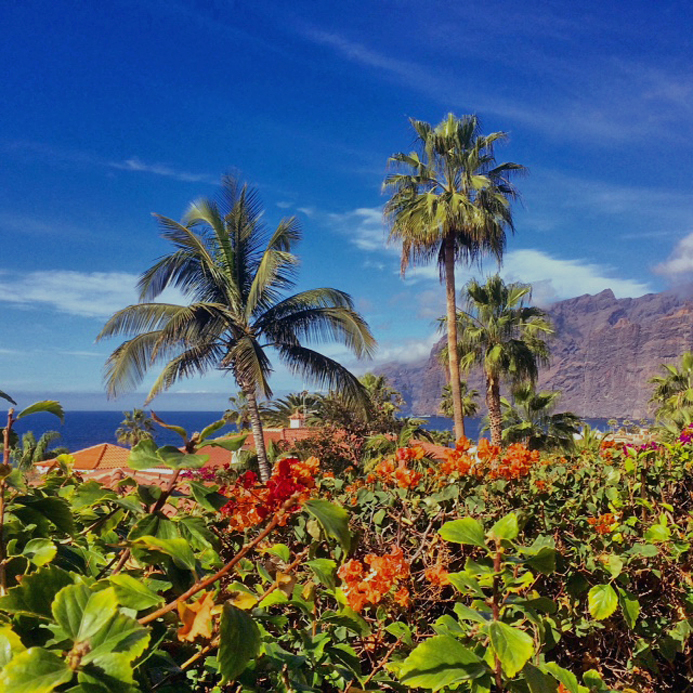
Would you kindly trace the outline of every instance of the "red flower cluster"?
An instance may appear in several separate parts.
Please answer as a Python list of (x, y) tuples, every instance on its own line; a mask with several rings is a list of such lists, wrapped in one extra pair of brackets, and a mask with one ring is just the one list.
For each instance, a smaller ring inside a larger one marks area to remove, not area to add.
[(509, 446), (503, 457), (495, 464), (493, 464), (489, 472), (489, 477), (492, 479), (503, 478), (508, 480), (521, 478), (529, 475), (531, 469), (539, 460), (539, 451), (530, 451), (527, 447), (520, 443), (516, 443)]
[(477, 447), (477, 457), (484, 462), (492, 462), (498, 459), (500, 455), (500, 447), (492, 444), (486, 439), (479, 439)]
[[(315, 479), (319, 470), (319, 461), (313, 456), (304, 461), (294, 458), (285, 458), (277, 462), (272, 475), (265, 486), (259, 485), (257, 477), (254, 472), (248, 471), (239, 477), (235, 484), (226, 488), (225, 492), (230, 498), (228, 503), (221, 508), (221, 513), (228, 517), (230, 525), (233, 529), (242, 530), (257, 525), (269, 515), (278, 511), (285, 502), (293, 496), (297, 496), (296, 504), (291, 508), (290, 513), (299, 510), (302, 503), (309, 498), (316, 486)], [(285, 516), (280, 524), (285, 524), (286, 520)]]
[(388, 554), (381, 556), (372, 553), (365, 556), (362, 562), (353, 558), (340, 567), (338, 574), (343, 583), (343, 590), (349, 604), (354, 611), (359, 612), (368, 605), (377, 605), (394, 589), (392, 595), (394, 602), (403, 607), (408, 607), (410, 602), (409, 590), (406, 585), (402, 584), (409, 576), (409, 564), (405, 561), (402, 549), (395, 545)]
[(593, 526), (596, 532), (601, 535), (607, 534), (611, 532), (616, 521), (615, 516), (610, 513), (600, 515), (596, 518), (588, 518), (588, 523)]

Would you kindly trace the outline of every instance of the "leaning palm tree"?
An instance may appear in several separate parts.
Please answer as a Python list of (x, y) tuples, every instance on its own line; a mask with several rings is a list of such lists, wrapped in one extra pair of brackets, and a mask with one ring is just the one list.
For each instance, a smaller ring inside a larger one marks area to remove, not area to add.
[(549, 351), (544, 337), (553, 334), (553, 329), (546, 313), (539, 308), (525, 305), (525, 301), (531, 297), (531, 286), (519, 283), (505, 284), (499, 275), (493, 275), (483, 285), (472, 279), (465, 288), (466, 310), (458, 312), (457, 321), (460, 337), (458, 345), (461, 366), (466, 370), (477, 364), (482, 366), (486, 382), (486, 398), (492, 442), (497, 445), (502, 443), (502, 422), (500, 385), (503, 378), (513, 385), (524, 381), (534, 382), (538, 374), (538, 365), (548, 362)]
[[(358, 357), (370, 355), (376, 346), (372, 334), (347, 293), (330, 288), (310, 289), (284, 298), (284, 292), (294, 286), (298, 259), (291, 249), (301, 236), (296, 218), (283, 219), (271, 234), (262, 223), (262, 209), (255, 191), (229, 177), (224, 179), (219, 200), (202, 199), (192, 204), (181, 223), (158, 215), (163, 237), (175, 247), (142, 275), (138, 284), (141, 302), (113, 314), (97, 338), (126, 335), (130, 337), (110, 355), (106, 367), (107, 390), (112, 397), (137, 386), (153, 363), (164, 362), (164, 368), (152, 386), (147, 401), (181, 379), (217, 369), (231, 374), (248, 400), (254, 440), (262, 479), (270, 475), (265, 449), (257, 397), (271, 397), (269, 378), (272, 368), (268, 351), (273, 350), (292, 374), (313, 381), (316, 385), (340, 390), (353, 401), (361, 401), (364, 390), (355, 377), (341, 364), (303, 345), (302, 341), (341, 341)], [(168, 286), (180, 289), (191, 302), (185, 305), (153, 302)]]
[(382, 188), (392, 194), (384, 209), (384, 216), (390, 227), (390, 241), (402, 242), (401, 269), (403, 276), (410, 264), (427, 264), (435, 258), (446, 287), (449, 370), (449, 381), (452, 391), (455, 434), (458, 438), (464, 435), (464, 420), (459, 386), (460, 369), (455, 347), (457, 342), (455, 266), (460, 260), (469, 263), (480, 260), (482, 255), (490, 252), (500, 261), (505, 245), (507, 230), (514, 231), (510, 202), (518, 196), (510, 180), (511, 174), (525, 169), (517, 163), (496, 164), (494, 145), (507, 139), (507, 134), (501, 131), (482, 136), (478, 118), (472, 114), (458, 118), (451, 113), (435, 128), (423, 121), (409, 120), (416, 133), (416, 152), (394, 154), (388, 162), (398, 170), (386, 177)]
[(582, 421), (578, 416), (570, 412), (553, 413), (557, 402), (561, 395), (560, 391), (545, 391), (537, 392), (532, 383), (523, 383), (513, 388), (511, 402), (501, 397), (503, 430), (502, 441), (507, 444), (522, 442), (531, 450), (559, 450), (572, 453), (575, 447), (575, 437), (579, 434)]

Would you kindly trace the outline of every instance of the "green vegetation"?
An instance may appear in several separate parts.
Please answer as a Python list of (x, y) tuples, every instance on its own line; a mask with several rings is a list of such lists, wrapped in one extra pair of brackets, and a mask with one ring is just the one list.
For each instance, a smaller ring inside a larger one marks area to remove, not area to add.
[(460, 260), (470, 264), (490, 252), (500, 261), (505, 246), (506, 230), (514, 230), (510, 204), (517, 194), (510, 181), (511, 175), (525, 169), (517, 163), (496, 164), (494, 146), (508, 137), (503, 131), (483, 136), (477, 116), (456, 117), (451, 113), (435, 128), (428, 123), (409, 119), (416, 134), (416, 152), (394, 154), (389, 162), (397, 171), (387, 176), (383, 188), (392, 195), (385, 206), (384, 215), (390, 226), (390, 240), (402, 243), (401, 266), (403, 274), (410, 264), (427, 264), (435, 259), (446, 287), (449, 381), (452, 388), (455, 436), (464, 436), (464, 424), (459, 386), (460, 370), (455, 347), (458, 341), (456, 311), (455, 266)]

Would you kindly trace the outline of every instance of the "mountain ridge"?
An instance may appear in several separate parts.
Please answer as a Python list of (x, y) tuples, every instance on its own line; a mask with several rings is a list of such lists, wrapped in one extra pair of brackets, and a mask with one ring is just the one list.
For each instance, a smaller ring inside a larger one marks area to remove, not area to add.
[[(551, 353), (550, 367), (540, 370), (537, 388), (563, 391), (558, 409), (572, 411), (582, 416), (601, 418), (640, 418), (653, 415), (649, 401), (652, 389), (649, 379), (659, 372), (661, 364), (675, 362), (683, 352), (693, 349), (693, 290), (688, 286), (674, 290), (647, 294), (637, 298), (616, 298), (611, 288), (594, 295), (586, 294), (554, 303), (547, 309), (556, 331), (550, 341)], [(407, 404), (405, 413), (424, 415), (437, 415), (441, 391), (446, 382), (445, 372), (438, 357), (446, 339), (444, 335), (433, 347), (428, 358), (411, 364), (385, 364), (378, 369), (403, 396)], [(483, 378), (479, 367), (469, 373), (468, 384), (483, 393)]]

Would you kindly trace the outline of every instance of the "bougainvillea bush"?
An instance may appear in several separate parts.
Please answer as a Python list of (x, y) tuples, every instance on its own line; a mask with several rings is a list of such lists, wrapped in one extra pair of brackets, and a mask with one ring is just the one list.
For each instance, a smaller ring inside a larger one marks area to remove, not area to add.
[(207, 461), (196, 449), (211, 443), (237, 449), (242, 440), (212, 441), (215, 425), (183, 443), (183, 450), (146, 441), (134, 447), (129, 463), (134, 470), (167, 466), (170, 480), (163, 489), (125, 478), (115, 490), (72, 473), (68, 457), (36, 483), (4, 466), (0, 489), (0, 690), (18, 693), (69, 691), (73, 693), (207, 691), (435, 691), (544, 693), (681, 692), (693, 686), (689, 640), (693, 625), (693, 580), (691, 576), (693, 449), (690, 436), (672, 444), (625, 447), (607, 443), (597, 452), (572, 457), (542, 456), (516, 443), (503, 451), (483, 440), (474, 449), (463, 439), (440, 460), (429, 460), (417, 445), (335, 474), (305, 451), (279, 459), (266, 486), (250, 471), (225, 470), (218, 476), (200, 468)]

